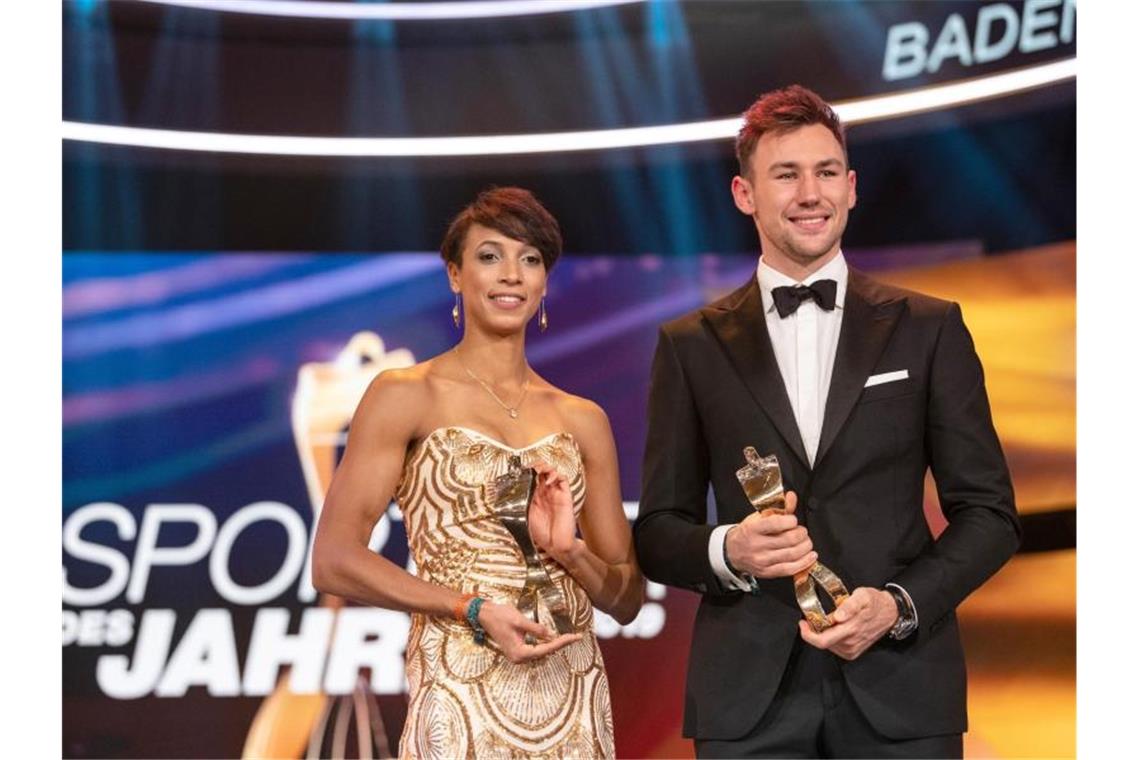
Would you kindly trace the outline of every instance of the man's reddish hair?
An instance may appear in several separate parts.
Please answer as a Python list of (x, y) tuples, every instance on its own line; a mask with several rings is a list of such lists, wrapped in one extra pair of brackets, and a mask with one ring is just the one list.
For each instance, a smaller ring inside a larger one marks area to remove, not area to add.
[(844, 126), (835, 112), (817, 93), (798, 84), (793, 85), (763, 94), (743, 113), (744, 123), (736, 137), (736, 150), (740, 174), (746, 178), (750, 177), (750, 161), (760, 138), (767, 133), (783, 134), (809, 125), (822, 124), (835, 136), (843, 151), (846, 162), (847, 156)]

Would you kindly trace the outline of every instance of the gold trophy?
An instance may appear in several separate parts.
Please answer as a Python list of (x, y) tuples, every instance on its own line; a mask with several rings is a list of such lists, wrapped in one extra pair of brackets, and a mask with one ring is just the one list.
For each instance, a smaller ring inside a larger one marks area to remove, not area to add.
[[(347, 426), (368, 384), (384, 369), (412, 366), (416, 359), (408, 349), (386, 350), (383, 340), (375, 332), (365, 331), (356, 333), (330, 362), (310, 362), (300, 366), (291, 412), (292, 431), (316, 524), (341, 451), (347, 439)], [(356, 757), (389, 758), (394, 756), (378, 704), (367, 679), (359, 676), (352, 694), (298, 693), (290, 689), (288, 672), (280, 678), (273, 692), (265, 698), (253, 719), (242, 751), (243, 760), (259, 760), (263, 758), (348, 758), (350, 728), (355, 728)], [(340, 610), (345, 600), (329, 595), (320, 595), (319, 605)]]
[[(747, 464), (735, 473), (751, 503), (761, 516), (786, 514), (781, 471), (776, 455), (761, 457), (754, 447), (748, 446), (743, 451)], [(823, 564), (817, 561), (808, 569), (796, 574), (793, 579), (797, 601), (807, 621), (818, 634), (833, 624), (827, 616), (817, 592), (817, 587), (829, 598), (834, 608), (838, 606), (850, 596), (845, 586), (838, 576)]]
[[(561, 589), (555, 586), (548, 574), (531, 539), (528, 524), (528, 510), (536, 487), (536, 474), (533, 468), (524, 468), (519, 457), (515, 455), (510, 458), (508, 471), (492, 480), (484, 486), (487, 499), (504, 526), (513, 537), (521, 552), (526, 566), (526, 579), (516, 606), (526, 616), (539, 623), (540, 600), (550, 615), (558, 634), (572, 633), (574, 629), (569, 616), (567, 603)], [(532, 634), (527, 634), (525, 638), (527, 644), (536, 644)]]

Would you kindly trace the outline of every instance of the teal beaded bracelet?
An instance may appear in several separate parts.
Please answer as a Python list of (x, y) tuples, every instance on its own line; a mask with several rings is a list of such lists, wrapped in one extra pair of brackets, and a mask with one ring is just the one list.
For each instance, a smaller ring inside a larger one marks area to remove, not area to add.
[(485, 630), (479, 622), (478, 617), (481, 607), (485, 600), (482, 597), (476, 596), (469, 601), (466, 611), (466, 619), (469, 625), (472, 629), (475, 643), (479, 645), (485, 644), (486, 640), (486, 634)]

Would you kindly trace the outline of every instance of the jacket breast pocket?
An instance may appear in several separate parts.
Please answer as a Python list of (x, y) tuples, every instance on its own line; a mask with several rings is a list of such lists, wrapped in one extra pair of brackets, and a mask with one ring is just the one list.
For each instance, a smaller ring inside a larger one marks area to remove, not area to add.
[(918, 386), (914, 377), (909, 377), (883, 383), (864, 388), (858, 402), (861, 404), (910, 395), (916, 392)]

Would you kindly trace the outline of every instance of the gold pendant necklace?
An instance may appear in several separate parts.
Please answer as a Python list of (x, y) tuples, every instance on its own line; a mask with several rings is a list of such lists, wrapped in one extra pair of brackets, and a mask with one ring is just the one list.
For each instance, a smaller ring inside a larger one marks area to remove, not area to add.
[(519, 415), (519, 410), (527, 394), (529, 387), (529, 377), (524, 378), (522, 385), (522, 392), (517, 402), (513, 407), (505, 403), (494, 391), (489, 385), (469, 369), (463, 361), (456, 346), (453, 350), (461, 366), (467, 375), (478, 383), (509, 415), (513, 419), (517, 419)]

